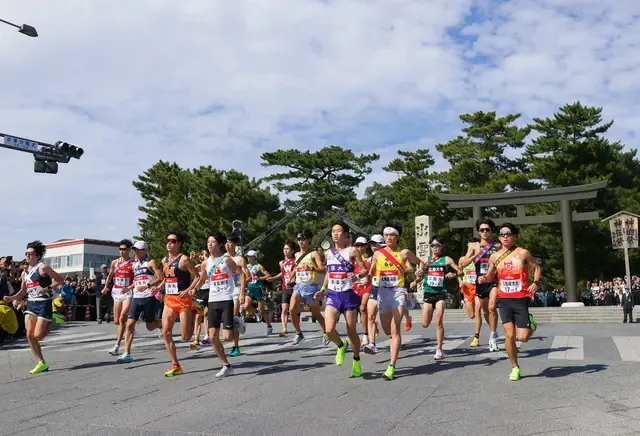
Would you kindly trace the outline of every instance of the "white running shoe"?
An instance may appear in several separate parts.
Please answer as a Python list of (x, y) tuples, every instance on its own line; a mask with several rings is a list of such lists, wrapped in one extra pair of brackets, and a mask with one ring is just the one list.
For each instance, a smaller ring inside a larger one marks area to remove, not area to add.
[(368, 335), (362, 334), (361, 339), (361, 345), (364, 347), (369, 344)]
[(489, 345), (489, 351), (491, 352), (495, 352), (499, 351), (499, 348), (496, 339), (490, 339), (489, 342), (488, 347)]
[(229, 366), (223, 366), (221, 370), (214, 376), (217, 378), (221, 378), (233, 374), (233, 369)]
[(119, 346), (116, 344), (109, 352), (110, 355), (114, 356), (118, 356), (119, 352)]
[(519, 350), (521, 347), (522, 343), (521, 341), (516, 339), (515, 345), (516, 343), (516, 348)]
[(435, 353), (434, 360), (435, 360), (439, 361), (444, 359), (444, 357), (442, 351), (443, 350), (437, 349)]
[(273, 328), (272, 326), (268, 326), (266, 330), (266, 335), (268, 336), (272, 334), (273, 332)]
[(259, 313), (257, 314), (256, 315), (256, 321), (257, 323), (261, 323), (263, 319), (261, 314)]
[(365, 354), (373, 355), (377, 354), (378, 351), (376, 345), (372, 343), (370, 343), (364, 347), (364, 350)]
[(236, 316), (235, 318), (234, 316), (234, 324), (237, 324), (237, 328), (240, 334), (243, 335), (245, 334), (246, 330), (246, 326), (244, 322), (241, 318)]

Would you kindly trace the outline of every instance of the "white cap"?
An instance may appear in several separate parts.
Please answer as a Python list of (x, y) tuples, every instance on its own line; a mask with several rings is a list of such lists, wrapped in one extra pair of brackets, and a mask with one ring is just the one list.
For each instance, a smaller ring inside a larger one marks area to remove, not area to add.
[(103, 268), (107, 268), (107, 265), (105, 264), (103, 264), (99, 267), (102, 269)]
[(256, 258), (258, 257), (258, 253), (256, 251), (252, 250), (251, 250), (247, 252), (246, 256), (249, 257), (256, 257)]
[(384, 245), (384, 239), (382, 235), (377, 234), (372, 236), (371, 235), (370, 242), (375, 242), (373, 243)]
[(146, 242), (142, 241), (137, 241), (133, 246), (134, 249), (141, 250), (146, 250), (148, 249), (148, 245)]
[(367, 244), (367, 239), (363, 237), (358, 237), (355, 242), (355, 245), (362, 244)]

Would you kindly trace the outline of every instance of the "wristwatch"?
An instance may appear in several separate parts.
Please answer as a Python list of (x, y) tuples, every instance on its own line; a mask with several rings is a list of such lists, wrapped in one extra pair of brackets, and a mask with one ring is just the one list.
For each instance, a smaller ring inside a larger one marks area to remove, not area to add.
[(539, 281), (536, 281), (532, 282), (538, 286), (538, 288), (542, 288), (542, 284), (541, 281), (537, 280)]

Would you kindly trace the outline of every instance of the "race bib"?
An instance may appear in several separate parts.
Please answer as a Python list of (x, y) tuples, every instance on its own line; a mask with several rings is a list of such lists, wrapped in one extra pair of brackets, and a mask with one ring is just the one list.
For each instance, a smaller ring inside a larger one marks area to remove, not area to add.
[(303, 268), (297, 268), (296, 271), (296, 281), (301, 283), (303, 282), (307, 282), (311, 280), (311, 272), (306, 270)]
[(436, 275), (428, 275), (427, 278), (427, 283), (430, 287), (439, 288), (440, 288), (444, 286), (444, 276)]
[(42, 288), (39, 283), (39, 281), (35, 281), (37, 282), (32, 282), (26, 283), (27, 290), (29, 298), (30, 297), (39, 297), (41, 292)]
[(348, 280), (348, 274), (345, 272), (332, 272), (328, 274), (329, 276), (328, 285), (329, 289), (334, 290), (338, 290), (340, 291), (344, 289), (346, 284)]
[(120, 288), (129, 286), (129, 278), (127, 277), (115, 277), (115, 286)]
[(177, 295), (179, 292), (178, 283), (177, 278), (173, 277), (171, 278), (166, 278), (165, 281), (165, 293), (168, 295)]
[(393, 288), (398, 287), (400, 278), (399, 279), (399, 274), (397, 270), (392, 271), (381, 271), (379, 279), (379, 286), (385, 288)]
[(137, 276), (134, 280), (134, 284), (136, 289), (141, 286), (147, 286), (150, 282), (148, 276), (144, 275), (139, 275), (141, 276)]
[(250, 284), (257, 284), (258, 280), (258, 277), (256, 273), (255, 272), (251, 272), (251, 280)]
[(228, 286), (228, 274), (224, 273), (219, 274), (214, 274), (210, 276), (209, 281), (210, 285), (209, 289), (213, 294), (217, 294), (224, 291)]
[(481, 262), (480, 265), (480, 273), (481, 275), (485, 275), (488, 271), (489, 267), (489, 263), (487, 262)]
[(464, 281), (468, 284), (474, 284), (474, 286), (477, 282), (477, 276), (474, 271), (474, 273), (470, 273), (466, 275), (466, 280)]
[(522, 282), (519, 280), (501, 280), (500, 283), (500, 288), (502, 292), (507, 293), (511, 293), (520, 292), (522, 289)]

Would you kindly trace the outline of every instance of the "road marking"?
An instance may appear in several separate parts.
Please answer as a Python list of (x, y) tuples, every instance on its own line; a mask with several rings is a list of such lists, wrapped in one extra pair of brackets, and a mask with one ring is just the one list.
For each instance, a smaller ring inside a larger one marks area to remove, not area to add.
[(104, 334), (103, 332), (88, 332), (90, 333), (69, 334), (61, 333), (63, 334), (56, 335), (50, 338), (48, 337), (40, 344), (45, 345), (54, 342), (65, 341), (69, 342), (72, 339), (76, 339), (99, 335)]
[[(259, 354), (263, 352), (267, 352), (280, 349), (285, 350), (289, 350), (292, 352), (298, 347), (290, 345), (291, 341), (287, 340), (280, 343), (271, 344), (267, 344), (251, 348), (242, 354), (250, 355)], [(304, 337), (304, 340), (300, 343), (306, 345), (309, 339), (315, 339), (322, 338), (322, 335), (309, 335)], [(323, 346), (321, 340), (316, 342), (321, 345), (322, 348), (312, 350), (308, 352), (307, 351), (303, 352), (306, 354), (310, 354), (319, 350), (321, 352), (326, 351), (328, 347), (326, 348)]]
[(546, 358), (554, 360), (584, 360), (584, 340), (582, 336), (569, 336), (559, 335), (554, 337), (551, 348), (551, 350)]
[(612, 338), (620, 355), (622, 361), (640, 361), (640, 337), (636, 336), (632, 337), (626, 336), (619, 337), (617, 336), (612, 337)]
[[(279, 338), (279, 337), (275, 335), (259, 337), (258, 338), (244, 339), (240, 337), (239, 345), (242, 351), (244, 347), (250, 346), (264, 342), (265, 340)], [(189, 347), (191, 342), (182, 341), (180, 337), (180, 341), (176, 341), (176, 348), (184, 348)], [(206, 345), (200, 344), (199, 346), (201, 350), (209, 349), (213, 350), (213, 344)], [(225, 342), (223, 340), (223, 346), (230, 349), (233, 345), (233, 341)], [(284, 343), (291, 342), (289, 341)]]
[[(471, 337), (465, 336), (457, 336), (455, 337), (445, 337), (443, 341), (442, 351), (450, 351), (455, 349), (467, 341)], [(425, 351), (435, 351), (437, 347), (436, 343), (425, 348)]]

